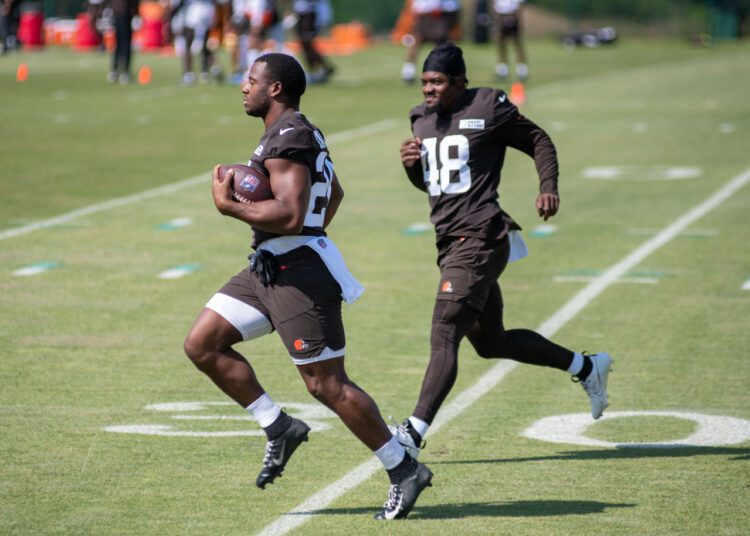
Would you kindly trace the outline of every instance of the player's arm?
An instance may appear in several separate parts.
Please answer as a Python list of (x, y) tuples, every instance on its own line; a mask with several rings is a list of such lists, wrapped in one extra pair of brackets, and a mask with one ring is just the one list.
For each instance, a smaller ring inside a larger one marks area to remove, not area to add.
[(401, 145), (400, 152), (401, 160), (407, 175), (411, 183), (417, 188), (423, 191), (427, 191), (427, 187), (425, 183), (421, 163), (421, 146), (422, 142), (420, 138), (410, 138), (403, 141)]
[(233, 182), (232, 177), (228, 175), (221, 183), (218, 178), (218, 166), (214, 168), (212, 179), (212, 191), (214, 202), (220, 213), (245, 222), (255, 228), (274, 234), (299, 234), (302, 230), (310, 196), (310, 179), (307, 167), (294, 161), (283, 159), (268, 159), (263, 163), (269, 172), (271, 188), (274, 194), (274, 199), (251, 203), (241, 203), (232, 199), (231, 186)]
[(540, 183), (540, 193), (536, 200), (536, 207), (538, 214), (546, 220), (557, 213), (560, 202), (558, 190), (558, 184), (559, 168), (556, 149), (548, 134), (540, 127), (533, 122), (519, 114), (516, 118), (506, 123), (500, 131), (502, 142), (531, 156), (534, 160)]
[(326, 229), (334, 217), (344, 196), (344, 191), (334, 171), (333, 179), (331, 185), (331, 194), (325, 211), (323, 228)]

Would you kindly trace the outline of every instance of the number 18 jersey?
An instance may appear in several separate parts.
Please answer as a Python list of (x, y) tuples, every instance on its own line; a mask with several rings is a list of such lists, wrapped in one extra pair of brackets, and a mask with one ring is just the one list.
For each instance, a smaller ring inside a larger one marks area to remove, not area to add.
[(422, 172), (431, 207), (431, 221), (435, 227), (437, 240), (449, 236), (468, 236), (487, 239), (500, 239), (511, 229), (521, 229), (500, 207), (497, 190), (500, 182), (500, 173), (508, 146), (521, 150), (534, 158), (539, 175), (542, 192), (557, 193), (557, 159), (554, 145), (543, 130), (520, 114), (517, 107), (510, 102), (505, 92), (489, 88), (466, 89), (449, 112), (440, 113), (422, 104), (409, 111), (414, 136), (422, 140)]

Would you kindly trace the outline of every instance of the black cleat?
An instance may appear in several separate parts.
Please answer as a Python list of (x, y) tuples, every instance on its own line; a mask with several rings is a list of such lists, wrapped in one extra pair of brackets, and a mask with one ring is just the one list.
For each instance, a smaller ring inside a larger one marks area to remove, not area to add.
[(409, 474), (396, 483), (391, 485), (389, 492), (389, 497), (381, 511), (374, 516), (374, 520), (389, 520), (406, 518), (414, 506), (420, 494), (426, 487), (430, 487), (433, 474), (426, 466), (414, 460), (414, 466), (412, 470)]
[(292, 422), (288, 429), (276, 439), (267, 441), (266, 452), (263, 461), (263, 466), (256, 480), (256, 485), (263, 490), (267, 484), (273, 483), (276, 477), (280, 477), (287, 463), (299, 445), (303, 442), (308, 441), (308, 435), (310, 428), (302, 421), (292, 417)]

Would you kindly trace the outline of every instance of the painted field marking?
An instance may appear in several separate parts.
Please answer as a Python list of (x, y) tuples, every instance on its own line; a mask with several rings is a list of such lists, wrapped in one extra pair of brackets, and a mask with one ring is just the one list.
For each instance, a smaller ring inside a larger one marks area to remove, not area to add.
[(557, 232), (558, 228), (556, 225), (550, 224), (539, 224), (530, 232), (530, 236), (535, 237), (546, 237), (551, 235)]
[[(626, 273), (654, 252), (669, 242), (688, 226), (711, 211), (750, 181), (750, 167), (723, 186), (708, 198), (663, 229), (658, 235), (642, 244), (590, 283), (537, 328), (537, 332), (549, 338), (576, 316), (600, 294)], [(373, 457), (353, 469), (265, 527), (258, 534), (264, 536), (279, 536), (287, 533), (310, 520), (334, 501), (369, 478), (382, 467), (378, 459)], [(516, 362), (503, 360), (497, 363), (479, 378), (475, 384), (461, 392), (442, 408), (430, 429), (433, 434), (450, 422), (498, 384), (503, 378), (517, 366)]]
[[(690, 229), (682, 232), (677, 236), (680, 238), (706, 238), (718, 236), (719, 231), (715, 229)], [(658, 231), (657, 229), (634, 228), (625, 230), (626, 236), (637, 236), (635, 237), (651, 236), (655, 235)]]
[(645, 180), (649, 181), (658, 180), (681, 180), (699, 177), (703, 174), (703, 169), (699, 167), (689, 166), (654, 166), (614, 165), (612, 166), (601, 166), (585, 168), (582, 173), (583, 177), (587, 179), (602, 180)]
[(733, 124), (731, 123), (722, 123), (720, 126), (720, 132), (724, 134), (730, 134), (734, 132), (735, 128)]
[(168, 231), (184, 228), (190, 226), (193, 222), (192, 218), (188, 217), (183, 217), (179, 218), (176, 218), (167, 222), (161, 223), (156, 226), (157, 230)]
[[(200, 184), (206, 184), (212, 172), (208, 171), (198, 175), (172, 183), (126, 196), (112, 199), (85, 207), (51, 218), (39, 221), (16, 228), (0, 231), (0, 240), (12, 238), (30, 233), (38, 230), (45, 229), (68, 223), (84, 216), (125, 206), (169, 194)], [(326, 139), (330, 142), (342, 142), (362, 137), (392, 128), (400, 123), (397, 119), (388, 119), (346, 131), (334, 133)]]
[(409, 236), (424, 234), (430, 232), (433, 228), (432, 224), (425, 222), (417, 222), (410, 225), (403, 229), (402, 234)]
[[(576, 283), (587, 283), (594, 280), (596, 276), (576, 275), (561, 275), (553, 277), (553, 281), (557, 283), (565, 283), (569, 282)], [(644, 284), (655, 284), (659, 282), (658, 278), (652, 277), (640, 277), (626, 276), (614, 281), (617, 283)]]
[[(184, 414), (188, 412), (198, 412), (210, 410), (216, 407), (223, 407), (230, 406), (234, 410), (238, 409), (233, 401), (213, 401), (207, 402), (195, 401), (193, 402), (177, 402), (148, 404), (144, 409), (165, 413), (174, 413), (170, 419), (186, 421), (247, 421), (257, 424), (254, 418), (246, 412), (241, 412), (230, 415), (222, 414)], [(261, 428), (223, 431), (180, 430), (171, 425), (155, 424), (130, 424), (126, 425), (113, 425), (102, 428), (104, 431), (113, 433), (177, 437), (204, 437), (217, 438), (259, 436), (264, 437), (266, 432)], [(310, 427), (312, 432), (318, 432), (331, 429), (332, 425), (325, 421), (338, 418), (333, 412), (321, 404), (284, 402), (279, 403), (292, 415), (305, 421)]]
[(201, 264), (197, 263), (190, 263), (188, 264), (180, 265), (164, 271), (157, 276), (161, 279), (178, 279), (184, 277), (193, 273), (197, 271), (201, 268)]
[(41, 274), (48, 271), (62, 266), (62, 263), (55, 261), (42, 261), (24, 267), (14, 271), (13, 276), (32, 276)]
[(750, 279), (746, 280), (741, 287), (742, 290), (750, 290)]
[(697, 425), (697, 429), (687, 437), (674, 440), (644, 443), (634, 442), (613, 442), (594, 439), (584, 435), (586, 430), (595, 423), (589, 413), (566, 414), (542, 418), (523, 431), (521, 435), (528, 438), (549, 442), (609, 448), (657, 448), (680, 447), (713, 447), (743, 443), (750, 438), (750, 421), (732, 417), (673, 411), (620, 411), (605, 413), (597, 422), (627, 417), (670, 417), (694, 421)]

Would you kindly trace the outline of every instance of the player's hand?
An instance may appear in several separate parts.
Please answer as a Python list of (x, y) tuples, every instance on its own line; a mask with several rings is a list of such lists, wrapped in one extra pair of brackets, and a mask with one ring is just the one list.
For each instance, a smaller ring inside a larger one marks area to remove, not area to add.
[(232, 202), (232, 185), (234, 181), (234, 171), (230, 169), (225, 176), (223, 181), (219, 181), (219, 171), (220, 165), (216, 165), (213, 170), (212, 175), (212, 194), (214, 203), (219, 212), (223, 214), (225, 213), (225, 207)]
[(400, 153), (402, 162), (405, 167), (411, 167), (421, 160), (421, 150), (422, 140), (419, 138), (410, 138), (401, 143)]
[(536, 200), (536, 208), (539, 216), (543, 218), (545, 221), (556, 214), (559, 208), (560, 200), (558, 194), (548, 193), (541, 193)]

